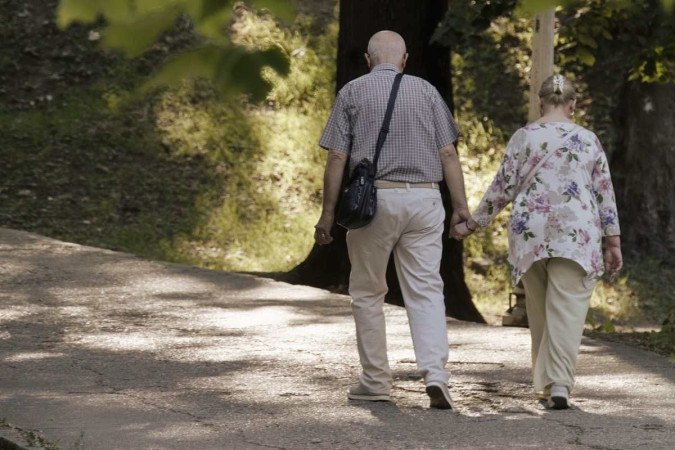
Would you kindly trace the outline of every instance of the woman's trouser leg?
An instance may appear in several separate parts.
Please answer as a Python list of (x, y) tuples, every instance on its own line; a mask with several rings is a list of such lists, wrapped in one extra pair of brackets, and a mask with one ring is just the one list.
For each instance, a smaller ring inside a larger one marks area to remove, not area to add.
[[(543, 392), (546, 387), (552, 383), (564, 385), (571, 390), (574, 385), (576, 364), (585, 321), (594, 285), (586, 280), (586, 272), (575, 262), (565, 258), (552, 258), (535, 263), (522, 279), (526, 290), (526, 299), (534, 350), (536, 340), (538, 345), (533, 361), (533, 374), (535, 392)], [(541, 289), (545, 284), (545, 296), (541, 298)], [(542, 302), (544, 306), (544, 316), (540, 315)], [(528, 298), (528, 291), (532, 292), (533, 298)], [(533, 309), (529, 311), (532, 303)]]
[[(540, 346), (545, 338), (547, 345), (548, 337), (545, 333), (546, 317), (546, 291), (548, 279), (548, 275), (546, 269), (546, 264), (548, 260), (541, 260), (534, 263), (522, 277), (522, 282), (524, 287), (526, 300), (526, 310), (531, 338), (531, 360), (532, 364), (533, 378), (536, 378), (535, 369), (537, 366), (537, 362)], [(543, 389), (534, 389), (538, 396), (544, 396)]]

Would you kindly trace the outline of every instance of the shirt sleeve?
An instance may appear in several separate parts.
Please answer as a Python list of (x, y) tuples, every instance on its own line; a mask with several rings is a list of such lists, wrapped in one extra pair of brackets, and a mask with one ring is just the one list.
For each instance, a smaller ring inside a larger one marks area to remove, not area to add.
[(337, 96), (333, 107), (325, 128), (318, 144), (326, 150), (334, 150), (350, 154), (352, 142), (352, 132), (348, 112), (347, 105), (342, 90)]
[(456, 141), (459, 135), (459, 130), (446, 103), (435, 88), (431, 98), (432, 106), (432, 112), (435, 130), (435, 134), (436, 144), (438, 149), (451, 145)]
[(603, 236), (611, 236), (620, 234), (620, 230), (615, 196), (607, 159), (603, 149), (599, 141), (596, 136), (595, 141), (599, 153), (592, 172), (592, 189), (597, 202), (599, 213), (601, 226), (603, 231)]
[(517, 194), (519, 162), (517, 157), (520, 151), (520, 147), (524, 142), (524, 138), (519, 134), (525, 131), (519, 130), (510, 139), (506, 149), (505, 154), (498, 170), (493, 180), (476, 209), (472, 214), (472, 218), (482, 227), (486, 227), (500, 211), (513, 201)]

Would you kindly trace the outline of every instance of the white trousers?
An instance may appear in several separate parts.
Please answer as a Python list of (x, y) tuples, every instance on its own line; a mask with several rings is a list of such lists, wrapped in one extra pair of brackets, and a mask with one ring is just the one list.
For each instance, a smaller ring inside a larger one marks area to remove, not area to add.
[(532, 362), (534, 389), (538, 395), (545, 396), (546, 389), (552, 383), (566, 385), (570, 391), (574, 385), (576, 362), (582, 337), (586, 315), (595, 283), (586, 281), (586, 273), (582, 267), (572, 260), (563, 258), (548, 258), (534, 263), (522, 278), (526, 296), (526, 307), (532, 342)]
[(439, 273), (442, 250), (442, 237), (445, 214), (439, 191), (435, 189), (415, 188), (378, 189), (378, 210), (372, 222), (363, 228), (351, 230), (347, 233), (347, 243), (351, 265), (349, 292), (352, 298), (352, 307), (356, 328), (357, 346), (362, 367), (361, 384), (370, 391), (376, 393), (388, 393), (392, 386), (392, 373), (388, 362), (383, 307), (384, 297), (388, 290), (386, 283), (386, 271), (389, 258), (393, 250), (397, 273), (408, 317), (418, 369), (427, 383), (436, 381), (447, 385), (448, 377), (445, 367), (448, 357), (448, 343), (442, 280)]

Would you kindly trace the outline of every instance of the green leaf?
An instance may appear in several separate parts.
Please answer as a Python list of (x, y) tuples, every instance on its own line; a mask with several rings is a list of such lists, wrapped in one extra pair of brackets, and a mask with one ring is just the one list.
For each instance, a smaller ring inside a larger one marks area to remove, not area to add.
[(125, 18), (129, 18), (131, 13), (129, 0), (61, 0), (58, 6), (57, 15), (57, 24), (62, 30), (74, 22), (90, 23), (96, 21), (100, 16), (104, 16), (110, 21), (119, 20)]
[(264, 99), (271, 86), (269, 82), (262, 77), (262, 68), (270, 67), (282, 75), (286, 75), (291, 67), (288, 59), (281, 49), (277, 48), (255, 52), (248, 52), (235, 47), (236, 51), (232, 51), (224, 58), (220, 62), (214, 77), (214, 84), (224, 95), (240, 92), (248, 93), (253, 101), (258, 101)]
[(142, 91), (164, 85), (173, 85), (187, 78), (203, 78), (211, 81), (216, 89), (222, 94), (228, 96), (244, 93), (250, 95), (254, 101), (264, 99), (271, 86), (263, 77), (262, 72), (263, 67), (270, 67), (281, 74), (286, 74), (289, 70), (289, 61), (285, 54), (279, 49), (272, 49), (264, 51), (250, 52), (240, 47), (208, 46), (203, 48), (185, 52), (174, 57), (167, 61), (149, 81), (142, 86)]
[(291, 3), (286, 0), (250, 0), (249, 2), (255, 9), (267, 9), (275, 16), (284, 21), (292, 21), (295, 16), (295, 11)]
[(107, 26), (103, 31), (103, 45), (109, 48), (117, 49), (123, 51), (127, 57), (135, 57), (140, 55), (154, 44), (159, 35), (171, 28), (182, 11), (178, 8), (174, 6), (165, 9), (150, 13), (140, 17), (135, 18), (126, 22), (114, 22)]
[(584, 64), (588, 66), (593, 66), (595, 62), (595, 56), (587, 49), (583, 47), (578, 47), (576, 51), (576, 57)]
[[(234, 0), (202, 0), (200, 13), (198, 17), (201, 18), (205, 18), (211, 16), (215, 14), (220, 14), (224, 10), (228, 11), (231, 14), (233, 7)], [(192, 3), (192, 0), (188, 0), (189, 3)]]
[(219, 39), (226, 35), (225, 31), (230, 21), (232, 14), (232, 9), (229, 7), (224, 7), (219, 10), (210, 12), (208, 15), (202, 16), (202, 18), (196, 21), (196, 30), (203, 35), (212, 39)]
[(183, 52), (171, 58), (141, 87), (141, 91), (146, 91), (153, 88), (161, 86), (170, 86), (176, 84), (182, 80), (188, 78), (198, 78), (213, 79), (218, 62), (222, 55), (222, 48), (211, 46)]
[(519, 7), (525, 12), (531, 14), (535, 14), (555, 7), (562, 3), (560, 0), (521, 0)]
[(598, 47), (598, 45), (595, 39), (594, 39), (589, 35), (583, 34), (579, 34), (578, 33), (577, 38), (578, 41), (586, 46), (594, 49)]

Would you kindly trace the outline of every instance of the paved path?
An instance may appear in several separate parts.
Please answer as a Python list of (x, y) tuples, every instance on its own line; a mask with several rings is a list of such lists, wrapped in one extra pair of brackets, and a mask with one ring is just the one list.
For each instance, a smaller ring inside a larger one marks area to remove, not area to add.
[(583, 339), (572, 411), (548, 411), (532, 398), (529, 381), (529, 336), (527, 330), (448, 321), (451, 348), (452, 392), (459, 410), (454, 412), (431, 410), (417, 374), (404, 310), (387, 306), (390, 356), (395, 374), (394, 404), (346, 401), (345, 390), (359, 372), (348, 298), (321, 290), (180, 265), (145, 261), (130, 255), (51, 240), (38, 235), (0, 228), (0, 448), (11, 448), (10, 440), (26, 448), (107, 449), (424, 448), (514, 448), (667, 449), (675, 444), (675, 369), (665, 358), (620, 344)]

